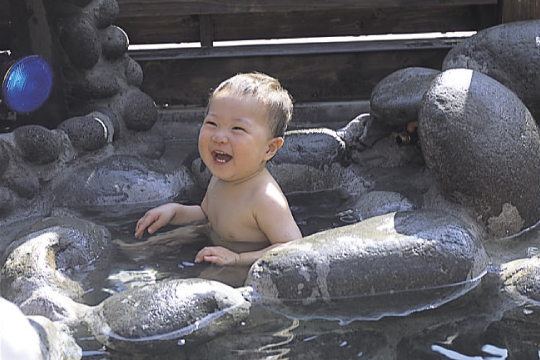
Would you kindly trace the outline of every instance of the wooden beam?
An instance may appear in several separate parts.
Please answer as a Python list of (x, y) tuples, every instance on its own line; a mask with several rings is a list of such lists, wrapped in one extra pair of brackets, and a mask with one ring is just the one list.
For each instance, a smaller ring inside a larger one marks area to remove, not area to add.
[[(289, 91), (297, 102), (348, 101), (368, 100), (375, 85), (386, 76), (399, 69), (416, 66), (440, 69), (451, 44), (436, 46), (430, 43), (411, 45), (405, 43), (392, 47), (388, 42), (377, 49), (372, 45), (365, 45), (364, 51), (355, 50), (342, 44), (333, 52), (323, 50), (328, 47), (284, 47), (279, 50), (262, 48), (248, 50), (232, 49), (228, 52), (219, 48), (208, 49), (205, 53), (192, 53), (190, 57), (183, 55), (175, 56), (171, 54), (167, 57), (158, 58), (151, 54), (147, 58), (129, 53), (141, 66), (145, 75), (141, 89), (151, 96), (158, 105), (181, 106), (205, 106), (209, 90), (227, 78), (240, 72), (259, 71), (278, 78)], [(271, 55), (271, 51), (276, 51), (275, 55)]]
[(233, 46), (206, 48), (175, 48), (158, 50), (154, 49), (148, 50), (130, 50), (128, 55), (137, 61), (163, 61), (189, 59), (247, 57), (282, 56), (291, 56), (325, 54), (358, 53), (371, 52), (434, 49), (443, 49), (448, 50), (464, 39), (462, 38), (436, 38), (432, 39), (406, 40), (353, 41), (339, 42), (303, 43), (241, 46)]
[(167, 1), (145, 0), (118, 0), (122, 16), (129, 17), (162, 16), (176, 16), (210, 14), (223, 14), (271, 12), (310, 11), (321, 10), (362, 9), (399, 7), (436, 6), (485, 5), (497, 4), (499, 0), (361, 0), (337, 0), (325, 1), (291, 0), (258, 1), (250, 0), (208, 0), (203, 2), (188, 0), (171, 0)]
[[(499, 24), (498, 5), (472, 5), (470, 6), (359, 9), (349, 10), (321, 11), (279, 13), (225, 14), (212, 16), (213, 40), (218, 41), (262, 39), (367, 35), (392, 33), (397, 34), (431, 32), (474, 31)], [(139, 17), (126, 18), (121, 15), (117, 24), (129, 34), (131, 44), (137, 44), (199, 42), (201, 25), (198, 16)]]
[(502, 6), (501, 15), (503, 23), (525, 20), (540, 19), (540, 0), (502, 0)]

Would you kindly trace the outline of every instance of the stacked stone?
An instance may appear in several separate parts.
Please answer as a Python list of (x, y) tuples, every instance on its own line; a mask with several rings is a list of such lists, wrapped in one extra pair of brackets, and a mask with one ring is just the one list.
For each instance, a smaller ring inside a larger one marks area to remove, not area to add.
[[(51, 18), (56, 18), (56, 32), (64, 52), (62, 67), (67, 103), (71, 117), (52, 130), (39, 125), (30, 125), (19, 127), (9, 134), (0, 134), (0, 215), (5, 215), (15, 209), (25, 208), (43, 192), (45, 186), (67, 167), (67, 162), (104, 149), (115, 141), (119, 144), (121, 138), (127, 153), (132, 154), (135, 147), (139, 155), (155, 159), (160, 157), (164, 150), (163, 142), (148, 132), (157, 120), (157, 110), (152, 99), (139, 89), (143, 78), (142, 68), (127, 55), (129, 41), (125, 32), (113, 24), (119, 13), (117, 0), (66, 0), (56, 2)], [(40, 206), (47, 206), (45, 201)]]
[[(59, 128), (67, 132), (75, 147), (84, 150), (95, 150), (104, 146), (108, 141), (121, 135), (125, 130), (142, 131), (150, 130), (157, 119), (157, 110), (152, 99), (139, 89), (144, 75), (139, 65), (127, 55), (129, 42), (127, 34), (120, 28), (113, 25), (119, 13), (119, 7), (116, 0), (97, 0), (89, 1), (72, 0), (65, 3), (58, 22), (60, 42), (67, 56), (64, 72), (66, 82), (70, 113), (77, 116), (62, 123)], [(88, 114), (98, 110), (99, 114)]]
[[(444, 59), (442, 71), (420, 68), (410, 68), (399, 70), (381, 81), (374, 89), (371, 99), (371, 116), (378, 127), (391, 131), (413, 130), (412, 123), (417, 125), (422, 155), (438, 187), (446, 199), (474, 210), (490, 236), (495, 238), (509, 236), (535, 224), (540, 218), (540, 194), (536, 183), (540, 173), (540, 136), (536, 124), (540, 116), (538, 101), (540, 83), (537, 70), (540, 65), (539, 48), (540, 20), (504, 24), (484, 30), (453, 48)], [(357, 155), (360, 164), (367, 152), (363, 151), (363, 156)]]

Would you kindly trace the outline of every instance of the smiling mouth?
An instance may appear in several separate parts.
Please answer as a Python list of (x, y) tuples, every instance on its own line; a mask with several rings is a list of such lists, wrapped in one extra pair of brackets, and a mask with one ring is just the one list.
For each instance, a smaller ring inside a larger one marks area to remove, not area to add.
[(213, 151), (212, 153), (214, 161), (221, 164), (224, 164), (228, 162), (232, 159), (232, 156), (226, 153), (219, 151)]

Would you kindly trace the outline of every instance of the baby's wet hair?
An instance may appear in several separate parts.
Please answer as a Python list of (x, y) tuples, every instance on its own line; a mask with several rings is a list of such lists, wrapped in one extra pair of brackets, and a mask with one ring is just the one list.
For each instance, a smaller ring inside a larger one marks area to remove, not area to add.
[(222, 82), (210, 95), (209, 102), (219, 93), (226, 92), (234, 96), (247, 97), (253, 97), (265, 107), (270, 124), (269, 125), (274, 137), (283, 137), (290, 121), (292, 117), (293, 109), (293, 101), (288, 91), (283, 88), (278, 80), (265, 74), (255, 72), (251, 73), (245, 73), (236, 75)]

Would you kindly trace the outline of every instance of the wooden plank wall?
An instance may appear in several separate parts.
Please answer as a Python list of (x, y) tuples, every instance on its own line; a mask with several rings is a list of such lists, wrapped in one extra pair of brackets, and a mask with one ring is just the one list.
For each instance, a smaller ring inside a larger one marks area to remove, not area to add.
[(497, 0), (405, 1), (401, 0), (361, 1), (356, 0), (315, 2), (308, 3), (299, 0), (288, 2), (282, 0), (270, 3), (246, 0), (226, 2), (207, 1), (203, 3), (197, 3), (180, 0), (169, 2), (119, 0), (120, 12), (118, 23), (129, 35), (132, 44), (149, 43), (188, 42), (201, 41), (201, 32), (210, 33), (214, 41), (258, 39), (375, 34), (473, 30), (492, 25), (497, 15)]
[(223, 48), (212, 46), (216, 41), (389, 34), (399, 34), (479, 30), (499, 23), (498, 0), (333, 0), (329, 1), (285, 0), (265, 1), (239, 0), (194, 2), (185, 0), (167, 1), (141, 0), (119, 0), (120, 16), (118, 23), (129, 35), (131, 44), (202, 42), (204, 49), (177, 49), (130, 52), (131, 56), (141, 64), (144, 72), (143, 90), (150, 94), (158, 104), (172, 106), (204, 106), (210, 89), (226, 78), (239, 72), (260, 71), (279, 78), (298, 103), (369, 100), (373, 87), (383, 78), (398, 69), (414, 66), (440, 68), (444, 57), (453, 42), (427, 41), (353, 42), (342, 44), (323, 43), (310, 45), (281, 46), (277, 45)]
[[(144, 72), (143, 90), (153, 97), (158, 105), (187, 107), (204, 106), (209, 89), (224, 79), (238, 72), (259, 71), (278, 77), (291, 92), (298, 102), (348, 101), (369, 99), (372, 88), (385, 76), (403, 67), (414, 66), (439, 68), (453, 41), (403, 41), (336, 44), (323, 43), (314, 45), (288, 46), (212, 47), (216, 41), (310, 37), (424, 33), (478, 30), (505, 22), (539, 17), (540, 0), (332, 0), (318, 1), (296, 0), (207, 0), (203, 1), (183, 0), (118, 0), (120, 11), (116, 24), (126, 31), (132, 44), (147, 44), (201, 42), (204, 47), (197, 49), (178, 49), (129, 52), (139, 62)], [(7, 0), (0, 0), (0, 49), (8, 48), (12, 37)]]
[(523, 20), (540, 19), (540, 0), (502, 0), (501, 5), (501, 17), (503, 23)]

